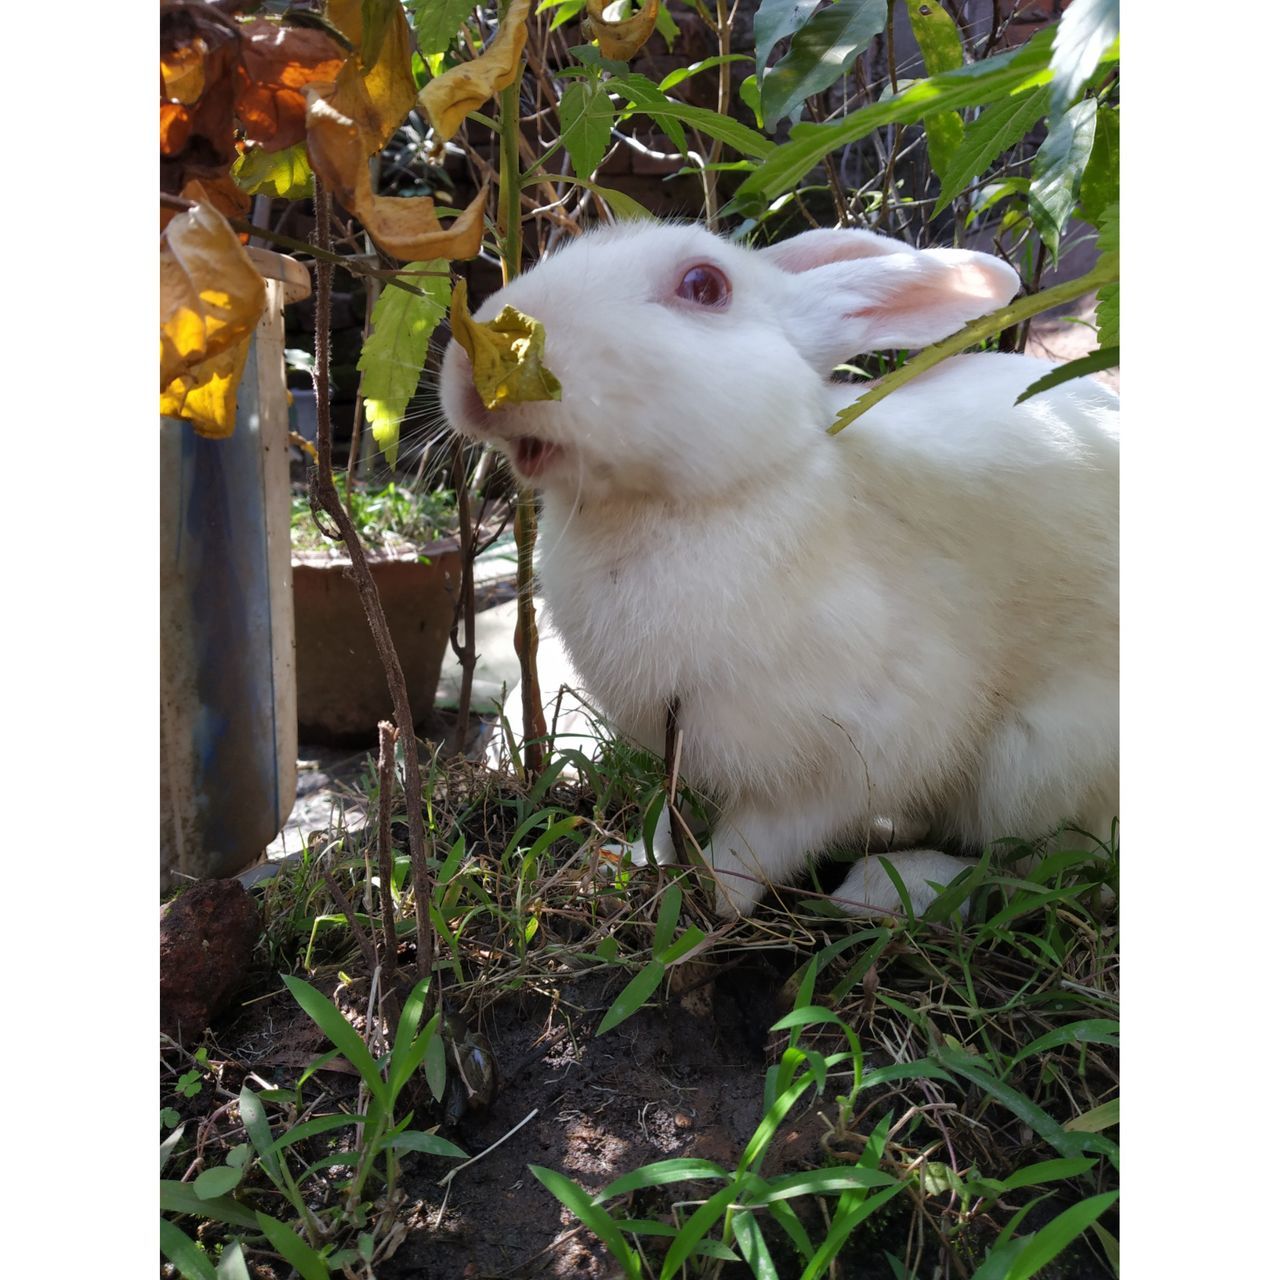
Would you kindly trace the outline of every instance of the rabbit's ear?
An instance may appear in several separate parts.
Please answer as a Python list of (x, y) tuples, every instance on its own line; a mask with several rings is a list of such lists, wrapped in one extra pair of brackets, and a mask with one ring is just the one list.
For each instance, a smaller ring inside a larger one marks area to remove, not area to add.
[(837, 262), (896, 254), (913, 254), (917, 252), (913, 247), (895, 239), (866, 230), (815, 229), (756, 251), (758, 255), (785, 272), (796, 273)]
[(858, 237), (848, 252), (836, 257), (840, 245), (815, 241), (789, 257), (777, 254), (772, 263), (796, 276), (788, 328), (800, 352), (824, 374), (848, 356), (872, 350), (898, 348), (915, 349), (937, 342), (962, 328), (965, 323), (1007, 304), (1021, 287), (1018, 273), (997, 258), (983, 253), (950, 249), (885, 251), (873, 242), (883, 239), (853, 232), (816, 233), (811, 236)]

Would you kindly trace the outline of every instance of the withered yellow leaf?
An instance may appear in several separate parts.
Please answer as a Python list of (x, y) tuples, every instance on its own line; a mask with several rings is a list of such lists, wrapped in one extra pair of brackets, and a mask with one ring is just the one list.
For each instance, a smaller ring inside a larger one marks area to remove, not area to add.
[(541, 323), (508, 305), (490, 322), (477, 322), (468, 314), (466, 283), (459, 279), (452, 293), (450, 319), (453, 335), (470, 358), (474, 383), (483, 403), (490, 409), (523, 402), (561, 399), (561, 385), (553, 373), (542, 364), (546, 330)]
[(527, 38), (527, 21), (532, 0), (512, 0), (494, 39), (479, 57), (448, 69), (426, 85), (418, 96), (419, 104), (428, 116), (437, 135), (443, 141), (454, 136), (468, 113), (476, 109), (516, 80)]
[[(383, 11), (379, 16), (385, 26), (374, 65), (364, 66), (358, 53), (353, 54), (337, 79), (333, 92), (326, 95), (338, 112), (357, 122), (368, 141), (366, 156), (381, 150), (404, 121), (416, 99), (417, 93), (411, 67), (411, 57), (414, 41), (400, 0), (382, 0)], [(362, 0), (329, 0), (326, 10), (327, 19), (359, 50), (363, 39)]]
[(437, 258), (462, 259), (475, 257), (479, 252), (483, 236), (487, 188), (481, 191), (464, 212), (445, 227), (439, 221), (432, 197), (383, 197), (373, 193), (368, 164), (367, 134), (314, 87), (309, 92), (308, 125), (308, 153), (314, 170), (346, 208), (357, 216), (380, 248), (403, 261)]
[(646, 0), (641, 9), (629, 18), (619, 21), (607, 21), (604, 15), (610, 4), (605, 0), (586, 0), (586, 5), (591, 21), (591, 28), (599, 43), (601, 53), (607, 58), (626, 61), (635, 55), (647, 41), (653, 32), (658, 14), (658, 0)]
[(161, 324), (161, 413), (189, 419), (203, 435), (228, 435), (234, 429), (236, 390), (251, 338), (265, 304), (265, 286), (230, 226), (216, 209), (202, 203), (172, 217), (162, 234), (160, 260)]

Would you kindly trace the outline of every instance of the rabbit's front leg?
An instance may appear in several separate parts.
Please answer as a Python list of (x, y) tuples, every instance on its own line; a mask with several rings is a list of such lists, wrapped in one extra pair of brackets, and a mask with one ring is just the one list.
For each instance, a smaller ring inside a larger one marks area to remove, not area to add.
[[(920, 915), (937, 897), (939, 892), (930, 885), (945, 886), (973, 862), (933, 850), (917, 848), (864, 857), (856, 863), (834, 896), (842, 910), (855, 916), (879, 916), (900, 914), (903, 909), (899, 892), (883, 866), (888, 861), (901, 878), (915, 913)], [(967, 903), (961, 907), (962, 915), (967, 916)]]

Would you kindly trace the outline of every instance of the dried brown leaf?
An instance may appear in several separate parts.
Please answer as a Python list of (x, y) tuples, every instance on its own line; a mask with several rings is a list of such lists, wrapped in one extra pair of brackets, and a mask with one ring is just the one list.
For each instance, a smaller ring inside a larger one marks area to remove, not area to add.
[(245, 24), (241, 30), (240, 64), (237, 68), (235, 110), (248, 138), (262, 144), (267, 151), (277, 151), (302, 141), (305, 136), (306, 100), (302, 89), (312, 83), (333, 84), (350, 55), (333, 39), (320, 30), (279, 24), (261, 19)]
[(641, 49), (653, 32), (658, 14), (658, 0), (646, 0), (642, 8), (629, 18), (619, 21), (607, 21), (604, 16), (605, 10), (610, 7), (606, 0), (586, 0), (586, 7), (591, 20), (591, 28), (599, 43), (601, 52), (605, 57), (626, 62)]
[(427, 84), (417, 97), (441, 141), (452, 138), (469, 112), (475, 110), (516, 80), (527, 38), (527, 21), (532, 0), (513, 0), (494, 39), (479, 57), (450, 68)]
[[(417, 94), (411, 68), (411, 59), (414, 43), (402, 6), (395, 0), (387, 6), (386, 27), (374, 66), (365, 68), (356, 52), (337, 79), (333, 93), (326, 95), (340, 113), (356, 121), (369, 140), (368, 156), (383, 148), (403, 121), (414, 104)], [(362, 39), (361, 0), (330, 0), (326, 13), (329, 20), (359, 50)]]

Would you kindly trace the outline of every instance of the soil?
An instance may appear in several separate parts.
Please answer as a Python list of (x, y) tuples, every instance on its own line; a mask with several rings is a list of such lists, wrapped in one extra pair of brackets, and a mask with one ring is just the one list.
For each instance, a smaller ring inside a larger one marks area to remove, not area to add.
[[(761, 1119), (764, 1072), (778, 1050), (766, 1030), (792, 1003), (783, 986), (805, 957), (783, 949), (753, 954), (746, 962), (689, 963), (673, 969), (669, 1002), (644, 1008), (602, 1037), (592, 1032), (625, 980), (625, 973), (590, 975), (545, 995), (514, 993), (494, 1004), (476, 1024), (492, 1045), (501, 1085), (491, 1107), (440, 1131), (478, 1159), (441, 1185), (458, 1161), (409, 1154), (403, 1163), (404, 1202), (397, 1214), (407, 1233), (393, 1256), (377, 1264), (377, 1280), (532, 1280), (536, 1276), (610, 1280), (620, 1272), (602, 1244), (537, 1181), (528, 1166), (543, 1165), (564, 1174), (593, 1194), (618, 1177), (654, 1160), (697, 1156), (732, 1169)], [(273, 1084), (290, 1085), (328, 1043), (285, 992), (250, 1002), (216, 1039), (227, 1059), (220, 1081), (225, 1094), (234, 1095), (249, 1072)], [(793, 1111), (772, 1142), (763, 1172), (768, 1176), (830, 1163), (823, 1142), (836, 1112), (831, 1088), (823, 1098)], [(884, 1251), (900, 1256), (912, 1229), (913, 1209), (904, 1195), (897, 1210), (882, 1211), (856, 1233), (836, 1265), (836, 1274), (878, 1280), (894, 1276)], [(666, 1218), (673, 1200), (709, 1195), (713, 1185), (688, 1183), (634, 1194), (631, 1217)], [(361, 1026), (368, 984), (339, 982), (316, 982)], [(1078, 1248), (1041, 1275), (1101, 1280), (1106, 1273)], [(358, 1081), (350, 1069), (319, 1073), (330, 1102), (354, 1103)], [(800, 1275), (796, 1256), (770, 1221), (761, 1220), (783, 1280)], [(793, 1203), (816, 1240), (826, 1233), (810, 1200)], [(282, 1280), (287, 1273), (256, 1262), (250, 1268), (255, 1280)], [(424, 1095), (414, 1128), (439, 1116)], [(741, 1264), (722, 1267), (724, 1280), (750, 1275)], [(926, 1250), (926, 1275), (943, 1252), (933, 1243)], [(1047, 1205), (1036, 1218), (1053, 1216)]]

